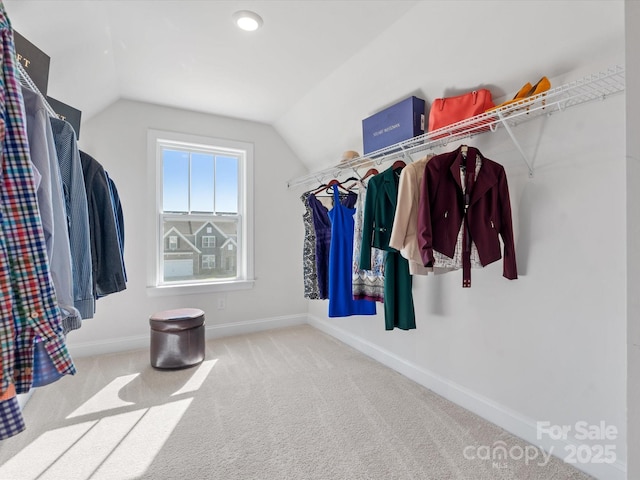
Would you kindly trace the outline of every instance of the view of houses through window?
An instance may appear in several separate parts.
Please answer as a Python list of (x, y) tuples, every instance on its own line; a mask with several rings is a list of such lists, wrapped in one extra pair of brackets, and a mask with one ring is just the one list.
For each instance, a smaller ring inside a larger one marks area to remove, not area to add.
[(162, 284), (209, 282), (237, 278), (239, 271), (239, 242), (241, 238), (241, 213), (239, 203), (241, 191), (240, 172), (242, 157), (241, 152), (218, 150), (197, 145), (178, 145), (174, 143), (161, 144), (162, 184), (161, 224), (163, 239), (159, 262)]

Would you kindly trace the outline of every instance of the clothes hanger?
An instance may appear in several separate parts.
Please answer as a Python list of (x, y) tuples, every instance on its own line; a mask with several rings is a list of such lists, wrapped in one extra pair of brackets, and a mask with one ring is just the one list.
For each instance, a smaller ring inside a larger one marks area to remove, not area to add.
[(336, 185), (348, 194), (350, 190), (342, 184), (349, 181), (357, 181), (357, 178), (353, 177), (350, 177), (342, 182), (341, 182), (336, 179), (332, 179), (328, 184), (323, 185), (312, 193), (315, 195), (322, 192), (324, 190), (327, 194), (332, 193), (328, 190), (330, 190), (332, 186)]
[(371, 176), (379, 174), (378, 170), (375, 168), (370, 168), (365, 174), (362, 178), (361, 180), (363, 180)]
[(21, 62), (16, 62), (18, 69), (19, 76), (19, 80), (22, 86), (29, 89), (40, 97), (44, 103), (45, 108), (50, 117), (59, 118), (55, 111), (48, 102), (44, 95), (40, 91), (31, 78), (24, 67)]
[(326, 188), (328, 188), (328, 185), (323, 183), (316, 190), (312, 191), (311, 190), (311, 194), (315, 195), (320, 192)]
[(395, 170), (403, 168), (407, 165), (406, 164), (403, 160), (396, 160), (391, 167), (392, 170)]

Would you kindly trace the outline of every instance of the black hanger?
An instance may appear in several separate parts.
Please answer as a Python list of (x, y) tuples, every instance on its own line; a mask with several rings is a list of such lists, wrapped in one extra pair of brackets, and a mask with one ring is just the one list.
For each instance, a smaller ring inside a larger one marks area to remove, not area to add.
[(354, 177), (349, 177), (349, 178), (341, 182), (336, 179), (331, 180), (328, 184), (323, 185), (315, 191), (314, 190), (313, 194), (318, 194), (324, 190), (328, 193), (330, 193), (330, 188), (335, 185), (336, 185), (344, 191), (349, 193), (350, 189), (344, 186), (343, 184), (350, 181), (357, 181), (358, 179)]

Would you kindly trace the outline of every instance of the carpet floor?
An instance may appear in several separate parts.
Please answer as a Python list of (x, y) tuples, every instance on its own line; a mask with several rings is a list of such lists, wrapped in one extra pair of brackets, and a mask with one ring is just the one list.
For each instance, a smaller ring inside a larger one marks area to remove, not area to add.
[(313, 327), (305, 325), (207, 341), (206, 360), (198, 367), (163, 372), (150, 367), (148, 349), (76, 359), (77, 374), (36, 390), (24, 409), (27, 431), (0, 443), (0, 480), (125, 480), (142, 479), (165, 480), (288, 480), (370, 480), (487, 480), (502, 479), (537, 480), (583, 480), (592, 478), (492, 424), (441, 397)]

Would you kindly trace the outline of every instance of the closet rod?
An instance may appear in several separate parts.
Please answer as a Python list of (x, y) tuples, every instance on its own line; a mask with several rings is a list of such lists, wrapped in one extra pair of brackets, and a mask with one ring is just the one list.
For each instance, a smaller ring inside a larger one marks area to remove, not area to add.
[(23, 85), (31, 90), (35, 93), (43, 100), (45, 107), (50, 115), (56, 118), (59, 118), (58, 115), (48, 102), (44, 95), (40, 91), (26, 71), (24, 67), (20, 62), (16, 62), (18, 66), (18, 70), (21, 82)]
[(578, 80), (560, 86), (530, 98), (525, 101), (512, 104), (476, 116), (373, 152), (364, 157), (358, 157), (327, 168), (298, 177), (288, 182), (288, 189), (320, 182), (330, 176), (337, 177), (345, 170), (352, 169), (371, 164), (379, 165), (390, 162), (401, 156), (410, 161), (419, 153), (445, 146), (449, 143), (462, 140), (488, 131), (495, 132), (501, 127), (505, 129), (523, 157), (531, 175), (533, 175), (533, 164), (527, 157), (514, 136), (511, 128), (539, 117), (563, 111), (570, 107), (597, 100), (603, 100), (612, 95), (624, 92), (625, 86), (624, 66), (617, 65), (602, 72), (592, 74)]

